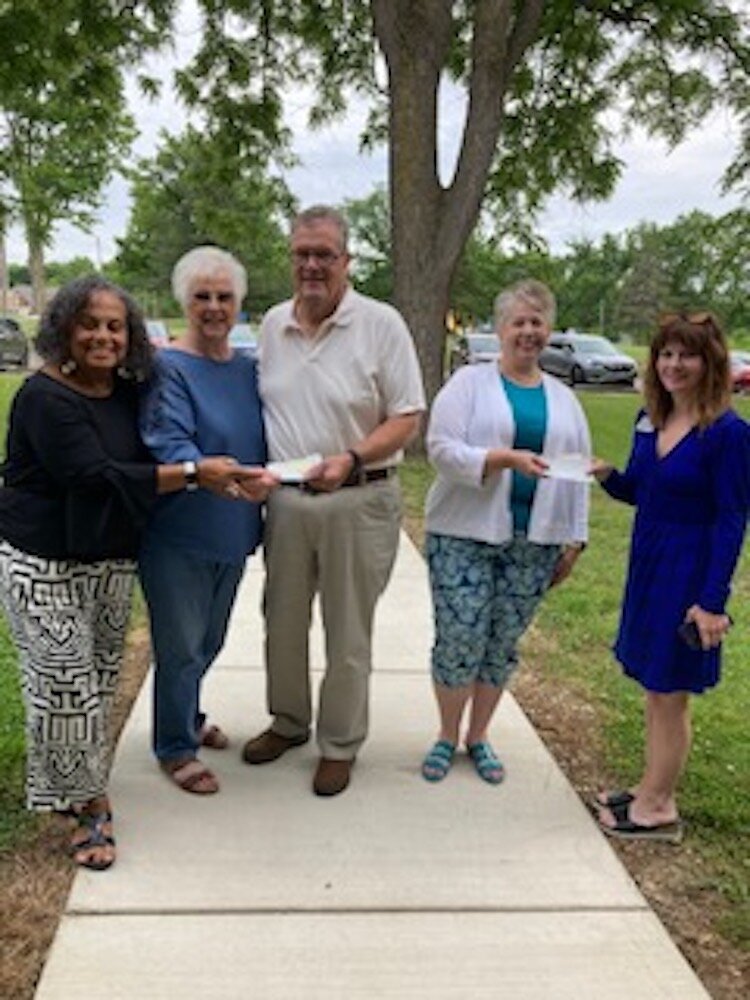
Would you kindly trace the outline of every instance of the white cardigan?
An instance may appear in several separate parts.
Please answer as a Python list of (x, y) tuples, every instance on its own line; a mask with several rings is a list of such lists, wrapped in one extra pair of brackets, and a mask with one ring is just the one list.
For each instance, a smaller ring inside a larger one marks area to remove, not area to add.
[[(513, 413), (496, 364), (480, 364), (459, 369), (442, 388), (434, 400), (427, 435), (428, 455), (439, 474), (428, 492), (426, 504), (426, 529), (431, 532), (499, 544), (513, 537), (513, 523), (510, 502), (512, 470), (504, 469), (483, 478), (483, 469), (488, 449), (512, 448), (515, 436)], [(542, 544), (557, 544), (586, 541), (588, 536), (589, 485), (550, 478), (540, 478), (537, 483), (528, 529), (528, 540)], [(585, 415), (573, 392), (553, 377), (543, 374), (542, 379), (547, 402), (547, 425), (542, 455), (552, 457), (568, 453), (591, 454), (590, 435)]]

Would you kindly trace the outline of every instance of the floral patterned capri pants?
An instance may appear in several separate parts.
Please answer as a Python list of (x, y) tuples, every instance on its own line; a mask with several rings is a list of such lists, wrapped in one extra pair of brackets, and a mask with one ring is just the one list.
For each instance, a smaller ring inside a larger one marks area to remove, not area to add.
[(453, 688), (465, 686), (477, 682), (503, 688), (518, 665), (517, 643), (530, 623), (537, 606), (548, 587), (561, 551), (560, 545), (539, 545), (520, 536), (502, 544), (490, 544), (471, 539), (428, 534), (426, 545), (435, 620), (435, 639), (432, 652), (432, 674), (436, 683)]

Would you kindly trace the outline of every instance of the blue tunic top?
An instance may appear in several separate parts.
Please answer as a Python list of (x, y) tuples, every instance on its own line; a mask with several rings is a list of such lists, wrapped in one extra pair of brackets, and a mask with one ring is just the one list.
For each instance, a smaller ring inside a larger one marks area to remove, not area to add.
[[(141, 412), (141, 430), (144, 441), (159, 462), (168, 463), (199, 459), (213, 455), (228, 455), (247, 465), (264, 465), (267, 458), (255, 361), (236, 352), (226, 361), (216, 361), (175, 349), (163, 349), (158, 352), (155, 375), (144, 396)], [(144, 545), (155, 536), (199, 558), (239, 565), (261, 540), (262, 524), (261, 510), (258, 504), (225, 499), (204, 489), (193, 492), (183, 491), (162, 496), (158, 502), (146, 534)]]
[[(547, 427), (547, 406), (543, 383), (536, 386), (522, 386), (502, 375), (501, 380), (512, 411), (515, 428), (513, 448), (541, 453), (543, 450)], [(535, 478), (513, 469), (511, 492), (511, 508), (513, 519), (514, 533), (526, 536), (537, 483)]]
[(657, 455), (657, 432), (643, 412), (637, 419), (632, 449), (625, 473), (613, 472), (602, 485), (611, 496), (636, 506), (627, 581), (618, 635), (613, 651), (627, 674), (640, 682), (645, 689), (657, 692), (689, 691), (698, 693), (718, 683), (720, 668), (719, 649), (691, 651), (676, 633), (688, 608), (694, 604), (709, 612), (722, 613), (729, 595), (731, 579), (742, 545), (750, 504), (750, 427), (730, 410), (703, 431), (694, 428), (663, 457)]

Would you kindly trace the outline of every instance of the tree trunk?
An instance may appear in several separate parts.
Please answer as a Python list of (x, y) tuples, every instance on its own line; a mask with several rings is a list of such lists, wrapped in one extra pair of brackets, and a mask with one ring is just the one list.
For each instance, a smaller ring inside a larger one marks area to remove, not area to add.
[(0, 311), (4, 316), (7, 312), (8, 306), (8, 297), (9, 285), (6, 246), (6, 235), (4, 227), (0, 229)]
[(455, 177), (448, 188), (441, 187), (437, 164), (437, 98), (440, 79), (447, 63), (454, 34), (453, 3), (443, 0), (371, 0), (375, 31), (388, 67), (390, 103), (390, 181), (395, 302), (410, 325), (420, 359), (429, 402), (442, 384), (446, 329), (445, 324), (451, 285), (463, 248), (478, 219), (486, 181), (500, 135), (505, 95), (515, 68), (539, 29), (543, 0), (527, 0), (518, 6), (511, 0), (474, 0), (468, 111)]
[(451, 40), (450, 4), (437, 4), (432, 0), (385, 0), (373, 5), (376, 29), (388, 66), (390, 98), (390, 134), (389, 161), (395, 303), (408, 323), (416, 344), (429, 402), (442, 384), (445, 323), (452, 271), (437, 243), (443, 193), (437, 176), (437, 100), (440, 77)]
[(46, 295), (44, 261), (44, 243), (28, 234), (29, 265), (32, 285), (34, 311), (38, 316), (42, 313), (46, 304)]

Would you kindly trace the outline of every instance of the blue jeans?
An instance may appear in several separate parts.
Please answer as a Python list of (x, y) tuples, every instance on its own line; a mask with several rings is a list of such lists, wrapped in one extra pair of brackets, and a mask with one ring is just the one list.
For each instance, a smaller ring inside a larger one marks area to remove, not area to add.
[(159, 760), (171, 760), (194, 756), (199, 746), (199, 733), (205, 719), (200, 710), (200, 690), (202, 678), (222, 648), (236, 592), (244, 571), (244, 565), (203, 560), (151, 537), (140, 553), (139, 574), (149, 611), (155, 666), (153, 719), (153, 750)]

